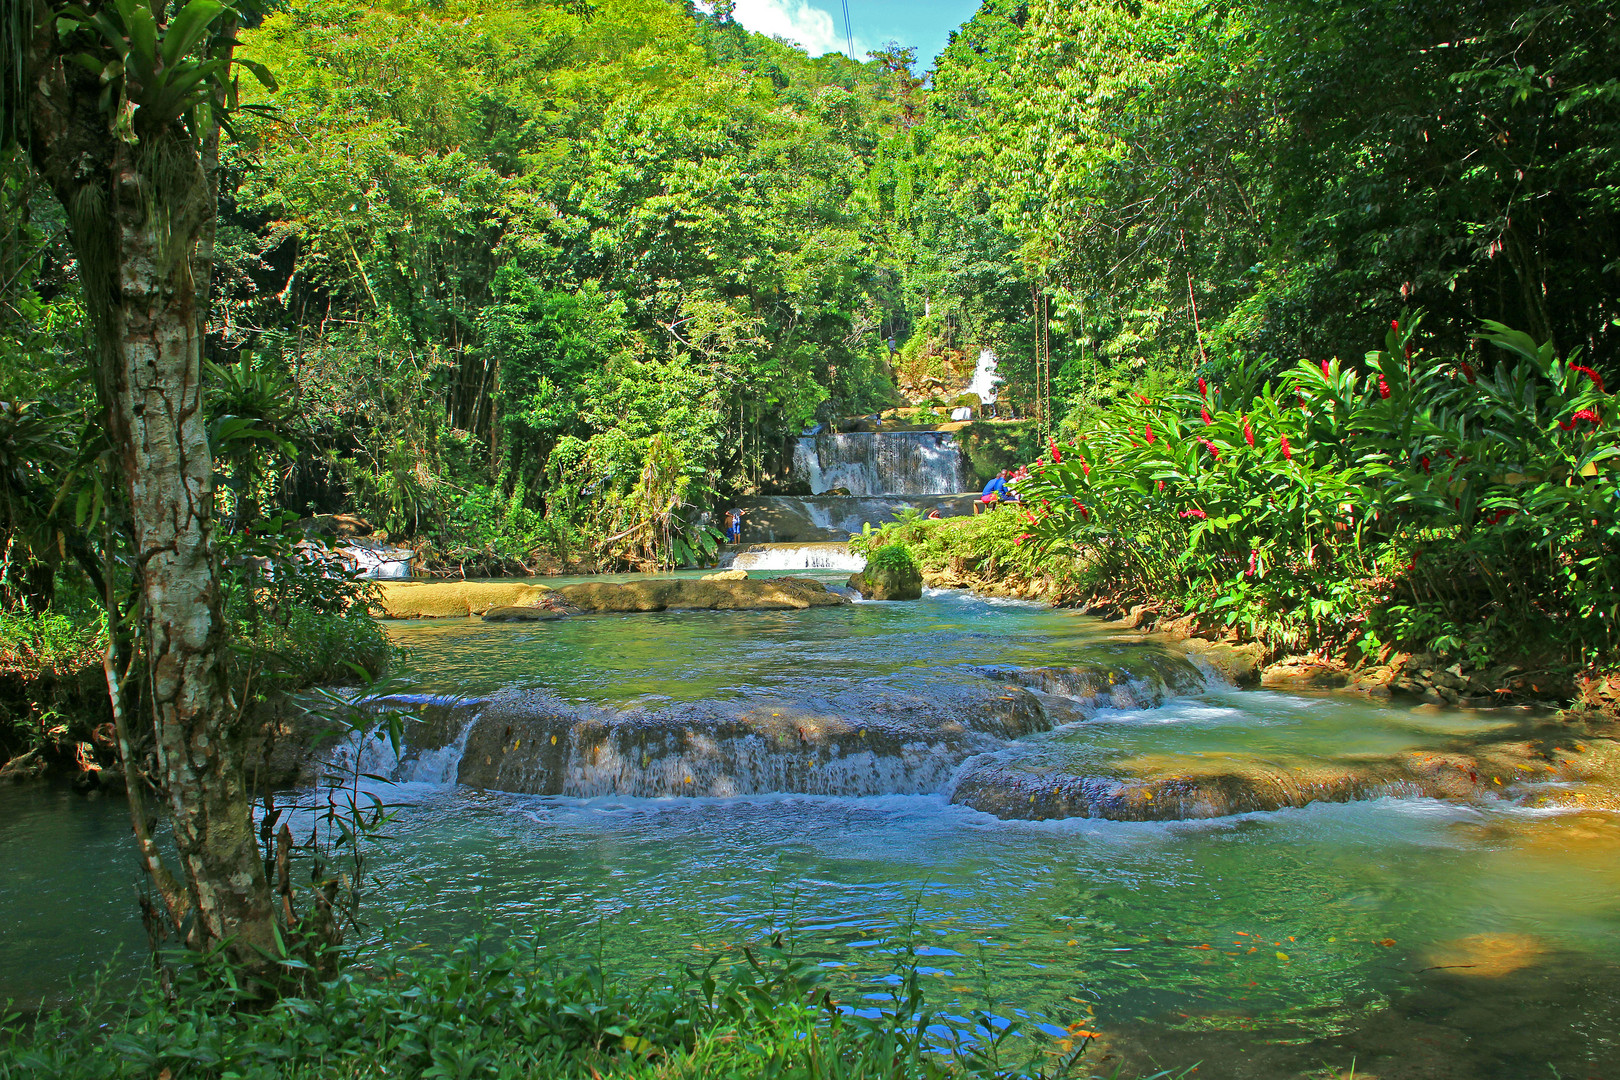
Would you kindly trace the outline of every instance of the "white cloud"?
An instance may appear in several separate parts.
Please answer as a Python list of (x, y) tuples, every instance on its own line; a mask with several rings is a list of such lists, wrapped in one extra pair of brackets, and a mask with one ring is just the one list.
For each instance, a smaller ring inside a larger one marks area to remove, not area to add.
[(796, 42), (812, 56), (846, 50), (846, 40), (841, 27), (829, 13), (803, 0), (736, 0), (733, 17), (748, 30), (770, 36), (781, 37)]

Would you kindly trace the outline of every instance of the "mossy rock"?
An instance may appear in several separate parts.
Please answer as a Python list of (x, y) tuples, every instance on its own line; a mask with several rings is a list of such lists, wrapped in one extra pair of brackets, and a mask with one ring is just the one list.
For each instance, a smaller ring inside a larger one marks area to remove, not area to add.
[(859, 592), (862, 598), (891, 601), (918, 600), (922, 594), (923, 582), (920, 568), (904, 544), (896, 543), (879, 548), (870, 554), (865, 568), (850, 577), (849, 586)]

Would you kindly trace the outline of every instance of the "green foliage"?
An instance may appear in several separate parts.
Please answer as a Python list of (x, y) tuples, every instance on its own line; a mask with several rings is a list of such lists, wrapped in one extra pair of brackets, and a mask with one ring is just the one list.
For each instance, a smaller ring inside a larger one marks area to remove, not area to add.
[(61, 612), (22, 610), (0, 611), (0, 672), (21, 675), (30, 679), (51, 675), (70, 675), (99, 667), (105, 638), (105, 624), (94, 619), (74, 618)]
[(1300, 356), (1352, 358), (1378, 321), (1372, 313), (1412, 304), (1432, 313), (1439, 351), (1462, 353), (1477, 312), (1492, 312), (1569, 352), (1579, 346), (1598, 369), (1613, 372), (1618, 352), (1611, 300), (1620, 234), (1620, 83), (1609, 60), (1620, 44), (1613, 6), (1593, 0), (1496, 0), (1434, 8), (1393, 0), (1348, 3), (1295, 0), (1100, 2), (990, 0), (954, 37), (934, 74), (929, 119), (917, 130), (937, 186), (925, 200), (939, 221), (908, 270), (919, 292), (1005, 346), (998, 350), (1013, 396), (1029, 394), (1031, 287), (1049, 296), (1057, 413), (1108, 405), (1132, 389), (1151, 394), (1247, 355), (1280, 369)]
[(943, 1080), (950, 1077), (1072, 1076), (1087, 1044), (1030, 1067), (1021, 1058), (1042, 1056), (1022, 1028), (973, 1009), (973, 1037), (949, 1036), (924, 1001), (916, 969), (900, 967), (889, 999), (863, 1003), (861, 1016), (832, 999), (825, 970), (781, 942), (728, 950), (723, 958), (664, 983), (610, 976), (593, 966), (564, 966), (532, 940), (500, 945), (475, 935), (441, 955), (386, 951), (363, 970), (347, 971), (319, 987), (317, 996), (284, 998), (263, 1012), (233, 1010), (229, 981), (215, 973), (182, 985), (173, 997), (149, 983), (130, 1002), (98, 986), (68, 1010), (46, 1014), (27, 1027), (0, 1017), (0, 1080), (47, 1075), (72, 1080), (105, 1080), (173, 1074), (199, 1078), (348, 1077), (624, 1078), (777, 1077), (783, 1080)]
[(1471, 647), (1506, 646), (1539, 655), (1555, 649), (1565, 662), (1612, 660), (1620, 643), (1620, 506), (1612, 479), (1620, 450), (1614, 407), (1596, 372), (1498, 324), (1489, 322), (1482, 337), (1502, 351), (1488, 368), (1418, 350), (1413, 320), (1401, 320), (1362, 365), (1303, 362), (1277, 379), (1257, 380), (1240, 368), (1227, 385), (1119, 403), (1074, 441), (1036, 464), (1020, 490), (1037, 507), (1032, 530), (1038, 546), (1078, 553), (1095, 588), (1119, 595), (1162, 599), (1287, 647), (1400, 644), (1454, 654)]
[[(338, 509), (341, 498), (397, 535), (432, 541), (436, 551), (491, 547), (456, 535), (469, 515), (454, 506), (488, 484), (546, 520), (554, 554), (660, 566), (701, 556), (705, 541), (691, 524), (701, 506), (763, 484), (782, 438), (805, 427), (825, 405), (839, 411), (891, 403), (888, 378), (872, 337), (879, 301), (860, 180), (874, 132), (890, 123), (889, 86), (877, 71), (833, 56), (816, 60), (727, 22), (650, 0), (610, 0), (587, 11), (566, 5), (495, 6), (473, 0), (361, 9), (328, 0), (305, 0), (244, 35), (244, 53), (277, 71), (281, 89), (255, 99), (279, 110), (277, 122), (251, 126), (234, 195), (241, 235), (222, 274), (230, 326), (255, 325), (292, 370), (324, 470), (301, 466), (281, 504)], [(507, 558), (535, 533), (516, 515), (496, 547)]]
[(289, 693), (319, 685), (348, 685), (380, 676), (391, 658), (392, 649), (379, 623), (369, 613), (370, 584), (349, 571), (322, 544), (298, 538), (291, 514), (269, 519), (262, 527), (221, 539), (223, 608), (236, 661), (236, 677), (257, 692)]
[(1033, 422), (1008, 423), (1004, 422), (974, 421), (957, 433), (957, 441), (966, 456), (970, 466), (981, 484), (1004, 470), (1011, 469), (1015, 470), (1035, 458), (1039, 452), (1038, 433)]
[(892, 573), (904, 576), (920, 574), (920, 570), (908, 547), (903, 543), (888, 543), (871, 550), (867, 557), (866, 570), (871, 573)]

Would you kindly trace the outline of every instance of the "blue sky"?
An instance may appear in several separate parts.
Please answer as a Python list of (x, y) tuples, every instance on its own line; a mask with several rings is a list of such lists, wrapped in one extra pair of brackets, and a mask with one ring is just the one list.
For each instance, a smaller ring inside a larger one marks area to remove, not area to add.
[[(892, 39), (918, 49), (919, 68), (932, 68), (934, 58), (944, 47), (949, 33), (976, 13), (980, 0), (848, 0), (857, 58), (864, 59), (867, 50), (874, 49)], [(839, 0), (735, 0), (734, 17), (749, 30), (796, 40), (813, 55), (845, 50), (843, 11)]]

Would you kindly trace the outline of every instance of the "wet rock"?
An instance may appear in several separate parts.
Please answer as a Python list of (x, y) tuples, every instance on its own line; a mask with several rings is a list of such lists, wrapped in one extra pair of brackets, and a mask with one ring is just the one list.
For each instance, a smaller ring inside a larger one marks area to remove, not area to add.
[(541, 691), (513, 691), (486, 702), (469, 728), (456, 777), (464, 785), (508, 791), (587, 797), (612, 794), (648, 797), (737, 795), (780, 792), (853, 796), (926, 793), (940, 790), (964, 759), (1050, 726), (1050, 721), (1036, 696), (1022, 688), (939, 685), (912, 692), (882, 684), (864, 684), (827, 699), (804, 701), (758, 699), (731, 703), (706, 702), (621, 710), (578, 706)]
[(370, 522), (356, 516), (344, 514), (332, 514), (330, 515), (317, 515), (298, 521), (296, 527), (305, 534), (336, 538), (370, 537), (375, 531)]
[(529, 622), (552, 621), (568, 617), (571, 612), (560, 606), (534, 606), (505, 606), (491, 609), (485, 612), (482, 617), (484, 621), (495, 622)]
[(1343, 664), (1337, 661), (1308, 657), (1288, 657), (1265, 668), (1261, 673), (1260, 684), (1263, 688), (1293, 690), (1342, 688), (1349, 682), (1349, 674)]
[[(1620, 742), (1600, 738), (1580, 743), (1559, 727), (1550, 727), (1523, 738), (1468, 737), (1442, 748), (1406, 751), (1381, 757), (1324, 758), (1242, 754), (1198, 755), (1149, 754), (1112, 763), (1103, 775), (1077, 775), (1030, 760), (987, 757), (965, 767), (953, 790), (952, 801), (1007, 819), (1086, 817), (1119, 820), (1183, 820), (1298, 807), (1317, 802), (1344, 802), (1389, 796), (1465, 800), (1487, 797), (1526, 797), (1530, 805), (1620, 806)], [(1581, 797), (1565, 802), (1555, 801), (1571, 792)], [(1560, 787), (1544, 787), (1545, 781), (1562, 781)]]
[(563, 601), (585, 612), (621, 613), (672, 610), (793, 610), (850, 603), (847, 597), (830, 591), (820, 582), (809, 578), (781, 577), (772, 579), (717, 580), (659, 579), (625, 582), (590, 582), (563, 586), (555, 591)]
[(709, 581), (732, 581), (747, 580), (749, 576), (747, 571), (742, 569), (731, 569), (705, 575), (700, 580)]
[(544, 594), (531, 598), (525, 603), (488, 609), (483, 615), (484, 621), (501, 622), (528, 622), (551, 621), (582, 613), (581, 609), (569, 603), (554, 591), (549, 590)]
[(1169, 697), (1198, 691), (1205, 687), (1206, 679), (1197, 667), (1185, 657), (1149, 647), (1131, 651), (1132, 655), (1109, 665), (1048, 666), (1029, 668), (990, 666), (979, 669), (989, 678), (1079, 700), (1095, 707), (1130, 708), (1156, 707)]
[(1225, 680), (1239, 687), (1249, 688), (1259, 685), (1265, 653), (1263, 646), (1255, 643), (1236, 645), (1224, 642), (1211, 642), (1193, 638), (1186, 641), (1186, 648), (1197, 661), (1208, 665)]
[(1442, 970), (1458, 976), (1477, 978), (1498, 978), (1534, 964), (1548, 951), (1545, 943), (1530, 935), (1510, 933), (1483, 933), (1456, 939), (1438, 944), (1425, 951), (1422, 956), (1426, 971)]
[(36, 748), (25, 753), (12, 758), (0, 767), (0, 783), (20, 783), (41, 778), (47, 770), (48, 766), (41, 748)]
[(848, 582), (849, 587), (859, 592), (863, 598), (884, 601), (905, 601), (921, 599), (924, 578), (915, 564), (903, 567), (887, 567), (875, 569), (870, 566), (852, 575)]
[(379, 583), (372, 610), (383, 618), (398, 619), (430, 618), (481, 615), (493, 608), (541, 605), (554, 593), (548, 587), (525, 582), (426, 582), (403, 581)]

